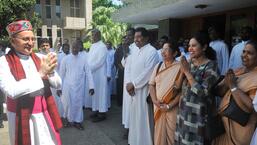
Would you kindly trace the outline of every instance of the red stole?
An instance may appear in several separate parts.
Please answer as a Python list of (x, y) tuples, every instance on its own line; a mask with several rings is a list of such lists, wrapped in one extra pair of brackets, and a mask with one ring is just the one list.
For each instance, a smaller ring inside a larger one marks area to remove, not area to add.
[[(29, 122), (30, 117), (32, 113), (35, 99), (34, 97), (26, 97), (26, 95), (18, 98), (14, 100), (12, 100), (16, 105), (16, 116), (15, 145), (31, 145), (30, 129)], [(52, 95), (48, 78), (43, 78), (44, 86), (44, 96), (46, 100), (47, 108), (48, 111), (52, 121), (56, 130), (60, 129), (62, 127), (62, 123), (56, 106), (54, 98)], [(14, 50), (12, 50), (5, 56), (9, 66), (10, 70), (16, 81), (26, 78), (26, 76), (19, 57), (17, 55)], [(38, 71), (39, 71), (40, 67), (40, 58), (39, 58), (33, 53), (31, 53), (31, 57), (35, 64)], [(9, 96), (8, 99), (10, 99)]]

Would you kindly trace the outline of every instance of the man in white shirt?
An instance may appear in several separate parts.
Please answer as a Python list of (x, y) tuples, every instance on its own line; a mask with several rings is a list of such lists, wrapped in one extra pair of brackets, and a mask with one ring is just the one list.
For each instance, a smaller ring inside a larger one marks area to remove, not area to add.
[(108, 89), (107, 84), (107, 65), (106, 61), (107, 55), (107, 50), (106, 46), (101, 40), (101, 33), (99, 30), (95, 29), (93, 30), (92, 31), (92, 39), (93, 43), (88, 54), (88, 63), (90, 68), (92, 72), (94, 83), (96, 87), (95, 89), (95, 93), (92, 97), (92, 107), (93, 115), (92, 113), (90, 117), (91, 117), (93, 122), (97, 122), (102, 121), (106, 119), (106, 113), (108, 110), (108, 101), (107, 93)]
[(248, 26), (244, 26), (246, 27), (242, 27), (240, 34), (242, 42), (239, 43), (233, 47), (230, 57), (229, 64), (229, 68), (235, 69), (240, 67), (242, 66), (242, 62), (241, 55), (245, 46), (246, 42), (247, 43), (251, 36), (252, 32), (252, 28)]
[[(88, 93), (91, 95), (95, 94), (94, 93), (94, 84), (90, 68), (89, 67), (85, 58), (83, 55), (79, 55), (79, 51), (81, 47), (83, 47), (79, 40), (76, 40), (72, 45), (72, 54), (70, 54), (63, 59), (60, 70), (60, 75), (63, 80), (62, 95), (62, 99), (64, 107), (64, 116), (68, 121), (67, 123), (66, 120), (64, 126), (69, 127), (72, 123), (77, 129), (81, 130), (85, 130), (82, 124), (84, 119), (83, 114), (83, 110), (85, 91), (85, 83), (88, 83), (89, 87), (90, 88)], [(87, 82), (84, 81), (87, 80)]]
[(216, 29), (215, 27), (210, 27), (208, 30), (209, 36), (211, 40), (211, 41), (209, 45), (211, 47), (216, 51), (216, 55), (218, 64), (218, 66), (220, 74), (224, 76), (228, 69), (229, 61), (229, 52), (228, 48), (226, 44), (223, 40), (220, 39), (219, 33)]
[(111, 97), (113, 90), (115, 86), (114, 81), (115, 83), (115, 74), (116, 76), (115, 72), (114, 59), (115, 50), (112, 47), (112, 43), (110, 42), (106, 42), (106, 46), (108, 51), (107, 56), (107, 60), (106, 58), (107, 64), (107, 76), (108, 86), (108, 90), (107, 94), (108, 92), (107, 98), (108, 96), (107, 104), (108, 102), (108, 108), (112, 107), (111, 106)]
[(61, 141), (59, 133), (59, 129), (62, 127), (62, 123), (52, 95), (51, 96), (50, 86), (58, 89), (61, 85), (61, 80), (57, 73), (53, 72), (57, 64), (57, 60), (56, 55), (51, 54), (47, 54), (45, 58), (40, 59), (33, 51), (34, 45), (36, 39), (33, 33), (32, 26), (30, 22), (26, 20), (21, 20), (10, 23), (6, 28), (9, 34), (10, 39), (11, 49), (5, 56), (0, 57), (0, 88), (7, 96), (7, 114), (9, 127), (10, 145), (60, 145)]
[(149, 93), (148, 82), (154, 67), (158, 62), (158, 56), (157, 52), (155, 48), (149, 44), (149, 35), (148, 31), (144, 28), (136, 28), (135, 33), (134, 42), (138, 48), (134, 48), (133, 52), (131, 55), (130, 71), (129, 74), (131, 80), (126, 84), (126, 89), (130, 96), (132, 96), (132, 100), (130, 110), (129, 133), (129, 139), (128, 143), (131, 145), (152, 145), (153, 141), (150, 126), (149, 114), (148, 110), (147, 97)]

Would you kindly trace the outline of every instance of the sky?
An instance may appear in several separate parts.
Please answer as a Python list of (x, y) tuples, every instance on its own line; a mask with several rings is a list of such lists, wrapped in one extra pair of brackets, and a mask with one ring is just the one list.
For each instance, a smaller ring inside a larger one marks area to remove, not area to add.
[(120, 0), (112, 0), (113, 4), (118, 5), (122, 5), (122, 1)]

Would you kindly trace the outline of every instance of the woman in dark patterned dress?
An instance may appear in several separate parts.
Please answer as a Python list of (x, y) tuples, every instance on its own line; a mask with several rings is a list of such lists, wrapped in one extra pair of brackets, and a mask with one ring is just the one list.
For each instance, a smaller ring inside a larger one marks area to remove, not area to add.
[(177, 118), (177, 125), (175, 141), (176, 139), (176, 145), (206, 145), (210, 143), (205, 137), (205, 128), (207, 120), (207, 102), (210, 98), (210, 90), (214, 84), (215, 84), (219, 77), (217, 69), (216, 59), (216, 55), (214, 50), (209, 46), (209, 42), (208, 35), (203, 32), (198, 32), (190, 39), (189, 46), (188, 51), (189, 49), (191, 61), (189, 62), (186, 61), (185, 57), (181, 56), (181, 68), (187, 80), (183, 82), (182, 91), (182, 97), (180, 102), (179, 111)]

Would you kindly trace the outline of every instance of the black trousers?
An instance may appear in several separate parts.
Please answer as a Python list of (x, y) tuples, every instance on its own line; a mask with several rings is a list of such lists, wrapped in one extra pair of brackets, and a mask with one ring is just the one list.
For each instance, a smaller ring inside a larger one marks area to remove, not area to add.
[(117, 102), (118, 106), (122, 106), (123, 98), (123, 90), (124, 76), (124, 71), (123, 69), (119, 69), (118, 72), (118, 78), (116, 80), (117, 94)]
[(0, 90), (0, 123), (4, 122), (3, 121), (4, 114), (3, 113), (3, 107), (4, 99), (4, 95)]

